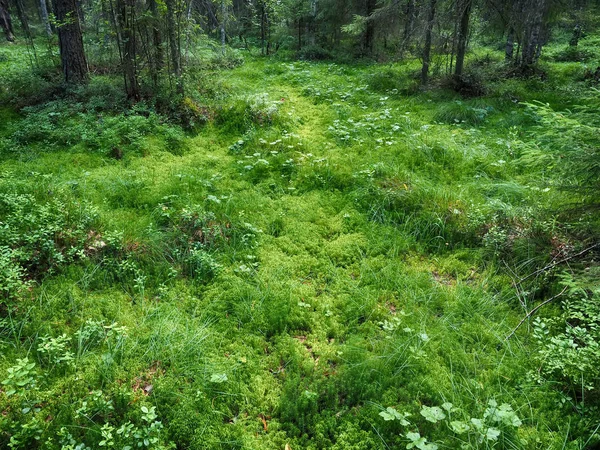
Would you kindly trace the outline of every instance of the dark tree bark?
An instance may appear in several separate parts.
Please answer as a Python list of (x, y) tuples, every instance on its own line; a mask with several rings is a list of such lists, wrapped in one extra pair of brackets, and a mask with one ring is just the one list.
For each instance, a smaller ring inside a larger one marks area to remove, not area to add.
[(414, 26), (416, 18), (416, 0), (407, 0), (405, 11), (405, 20), (403, 34), (403, 38), (401, 48), (401, 54), (405, 51), (411, 39), (414, 30)]
[(122, 65), (127, 97), (132, 100), (140, 100), (140, 89), (137, 77), (137, 55), (136, 42), (135, 19), (135, 0), (118, 0), (117, 4), (120, 33), (122, 40)]
[(464, 0), (461, 4), (462, 10), (460, 13), (460, 23), (458, 33), (457, 51), (456, 56), (455, 77), (459, 78), (462, 77), (464, 69), (464, 63), (466, 52), (472, 4), (472, 0)]
[(179, 42), (177, 36), (177, 30), (175, 18), (175, 0), (166, 0), (167, 14), (167, 29), (172, 67), (172, 72), (176, 80), (176, 89), (179, 94), (183, 94), (184, 90), (182, 78), (181, 61), (181, 54)]
[(374, 21), (370, 17), (375, 10), (377, 4), (376, 0), (366, 0), (366, 15), (367, 19), (366, 28), (364, 35), (364, 39), (363, 48), (366, 54), (370, 55), (373, 53), (375, 32), (375, 25)]
[(582, 28), (580, 24), (577, 24), (574, 28), (572, 37), (571, 38), (569, 42), (569, 45), (573, 47), (577, 47), (580, 39), (581, 39), (582, 35)]
[(428, 81), (429, 70), (431, 57), (432, 35), (435, 18), (437, 0), (430, 0), (429, 5), (429, 10), (426, 24), (425, 33), (425, 41), (423, 49), (423, 56), (422, 54), (423, 61), (421, 73), (421, 84), (426, 85)]
[(544, 22), (544, 18), (547, 12), (548, 4), (548, 0), (531, 0), (527, 5), (526, 16), (522, 42), (521, 68), (526, 69), (536, 64), (540, 54), (543, 44)]
[(511, 26), (508, 31), (505, 52), (505, 60), (508, 64), (509, 63), (513, 61), (514, 48), (515, 42), (515, 31), (513, 27)]
[(88, 67), (85, 54), (82, 35), (77, 8), (76, 0), (54, 0), (54, 10), (58, 25), (58, 36), (62, 67), (64, 78), (66, 83), (81, 83), (88, 81)]
[(160, 25), (160, 20), (156, 0), (148, 0), (148, 6), (152, 17), (152, 21), (151, 25), (152, 29), (152, 36), (153, 50), (150, 64), (151, 76), (155, 85), (158, 81), (158, 75), (164, 64), (164, 59), (162, 45), (162, 39)]
[(9, 8), (8, 0), (0, 0), (0, 26), (3, 30), (5, 34), (7, 41), (12, 42), (15, 40), (11, 19), (10, 15)]

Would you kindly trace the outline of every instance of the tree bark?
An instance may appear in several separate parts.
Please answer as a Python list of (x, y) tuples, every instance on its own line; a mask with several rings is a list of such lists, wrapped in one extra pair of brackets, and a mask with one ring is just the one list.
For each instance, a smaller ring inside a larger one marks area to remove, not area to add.
[(526, 13), (526, 18), (523, 36), (521, 63), (521, 68), (524, 69), (531, 67), (536, 63), (541, 52), (543, 30), (544, 24), (543, 22), (547, 7), (547, 0), (532, 0), (528, 5)]
[(175, 0), (166, 0), (167, 18), (167, 29), (172, 66), (172, 72), (176, 80), (176, 89), (178, 93), (183, 95), (184, 91), (181, 66), (181, 54), (179, 42), (177, 38), (177, 33), (175, 17)]
[(406, 17), (404, 26), (403, 37), (401, 48), (401, 55), (405, 51), (409, 43), (413, 33), (416, 16), (416, 0), (407, 0), (405, 12)]
[(369, 55), (373, 54), (375, 31), (375, 24), (370, 16), (371, 16), (375, 9), (376, 5), (376, 0), (366, 0), (366, 18), (367, 16), (366, 29), (364, 35), (364, 41), (363, 48), (365, 53)]
[(8, 0), (0, 0), (0, 26), (4, 31), (6, 39), (10, 42), (14, 42), (15, 39), (12, 24), (10, 15), (9, 8)]
[(48, 10), (46, 2), (46, 0), (39, 0), (40, 10), (40, 14), (47, 36), (50, 37), (52, 36), (52, 30), (49, 19)]
[(87, 81), (89, 73), (84, 48), (82, 35), (77, 8), (76, 0), (54, 0), (54, 10), (58, 25), (58, 30), (59, 44), (63, 74), (66, 83), (82, 83)]
[(221, 35), (221, 50), (223, 55), (225, 54), (226, 44), (226, 29), (227, 11), (226, 7), (225, 2), (224, 0), (221, 0), (221, 19), (220, 23)]
[(513, 61), (514, 47), (515, 31), (512, 25), (509, 29), (507, 37), (505, 52), (505, 60), (508, 64), (509, 63)]
[(122, 39), (122, 66), (126, 91), (128, 99), (136, 101), (140, 99), (140, 89), (137, 77), (137, 55), (136, 42), (135, 19), (135, 0), (118, 0), (117, 6), (118, 12), (118, 19), (120, 31), (120, 35)]
[(455, 72), (455, 77), (459, 78), (462, 77), (464, 69), (464, 63), (466, 52), (471, 11), (472, 7), (472, 0), (466, 0), (462, 2), (462, 9), (460, 17), (460, 23), (458, 37)]
[(152, 28), (152, 35), (153, 49), (151, 61), (151, 76), (156, 85), (158, 81), (158, 72), (162, 69), (164, 62), (161, 31), (159, 26), (160, 20), (156, 0), (148, 0), (148, 5), (152, 18), (151, 26)]
[(430, 64), (431, 55), (432, 37), (432, 33), (435, 20), (435, 16), (437, 0), (430, 0), (429, 11), (426, 25), (425, 34), (425, 41), (423, 51), (423, 61), (421, 73), (421, 84), (426, 85), (428, 81), (429, 70)]

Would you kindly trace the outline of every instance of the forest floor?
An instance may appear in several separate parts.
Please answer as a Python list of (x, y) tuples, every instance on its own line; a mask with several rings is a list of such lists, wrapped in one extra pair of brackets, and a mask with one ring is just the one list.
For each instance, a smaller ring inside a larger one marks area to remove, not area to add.
[[(364, 66), (251, 59), (240, 67), (211, 74), (215, 116), (196, 133), (181, 133), (155, 114), (142, 110), (114, 115), (93, 112), (94, 93), (75, 103), (61, 99), (17, 112), (9, 107), (0, 109), (0, 239), (3, 292), (18, 284), (20, 303), (0, 320), (0, 406), (0, 448), (121, 448), (139, 443), (145, 448), (218, 449), (328, 449), (455, 448), (584, 448), (598, 421), (598, 411), (586, 411), (583, 399), (541, 375), (532, 319), (506, 340), (527, 312), (556, 291), (519, 285), (518, 280), (551, 259), (564, 243), (554, 231), (552, 207), (563, 194), (551, 187), (545, 169), (532, 170), (525, 156), (536, 143), (540, 124), (528, 102), (540, 101), (562, 111), (593, 97), (587, 85), (561, 82), (580, 68), (574, 63), (555, 64), (549, 74), (557, 79), (504, 80), (491, 86), (486, 96), (466, 100), (440, 87), (422, 91), (414, 88), (414, 65)], [(1, 47), (0, 71), (11, 64), (12, 49)], [(8, 273), (15, 260), (21, 261), (23, 276)], [(540, 314), (549, 314), (556, 306), (549, 304)], [(21, 253), (8, 255), (16, 245)]]

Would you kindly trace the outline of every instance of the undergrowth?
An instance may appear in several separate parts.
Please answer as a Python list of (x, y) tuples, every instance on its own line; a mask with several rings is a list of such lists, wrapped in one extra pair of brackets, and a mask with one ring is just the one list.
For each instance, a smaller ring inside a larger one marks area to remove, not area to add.
[[(595, 98), (585, 80), (570, 82), (582, 95), (577, 109), (559, 79), (494, 79), (484, 95), (463, 97), (448, 89), (417, 90), (412, 61), (385, 69), (327, 62), (248, 60), (242, 66), (238, 55), (208, 56), (201, 70), (189, 77), (200, 86), (184, 98), (160, 97), (129, 106), (109, 75), (93, 77), (90, 85), (74, 92), (54, 91), (54, 71), (28, 72), (22, 47), (1, 48), (1, 82), (19, 89), (1, 92), (7, 106), (0, 113), (0, 449), (176, 448), (279, 449), (468, 448), (590, 448), (598, 443), (598, 394), (597, 247), (597, 186)], [(496, 57), (472, 62), (471, 70), (496, 68)], [(557, 299), (520, 324), (536, 304), (558, 295)], [(559, 77), (568, 75), (568, 63), (552, 62)], [(305, 50), (305, 59), (326, 59), (317, 48)], [(559, 261), (570, 261), (567, 273)]]

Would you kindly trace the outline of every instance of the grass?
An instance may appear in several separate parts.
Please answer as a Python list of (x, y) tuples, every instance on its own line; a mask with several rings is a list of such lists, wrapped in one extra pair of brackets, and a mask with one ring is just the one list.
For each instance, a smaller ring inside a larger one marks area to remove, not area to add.
[[(0, 305), (0, 380), (20, 357), (33, 362), (32, 381), (14, 395), (0, 394), (0, 448), (74, 448), (79, 442), (96, 449), (112, 426), (116, 443), (126, 435), (115, 431), (128, 422), (158, 438), (154, 448), (174, 442), (178, 448), (269, 449), (275, 448), (334, 449), (401, 448), (408, 443), (407, 433), (418, 431), (430, 441), (453, 449), (468, 441), (471, 448), (582, 448), (599, 417), (596, 410), (577, 411), (572, 398), (549, 380), (534, 381), (537, 350), (525, 325), (511, 342), (504, 339), (525, 314), (499, 256), (522, 275), (551, 258), (552, 242), (531, 223), (548, 220), (543, 209), (553, 204), (555, 192), (539, 186), (539, 173), (523, 169), (519, 153), (535, 140), (529, 132), (535, 121), (519, 103), (503, 100), (510, 90), (521, 101), (566, 102), (565, 93), (544, 85), (532, 90), (527, 81), (506, 80), (483, 99), (464, 100), (447, 91), (416, 91), (408, 75), (415, 67), (398, 65), (388, 71), (403, 77), (393, 83), (372, 67), (254, 59), (217, 76), (228, 93), (216, 102), (217, 118), (189, 134), (158, 116), (106, 114), (103, 123), (84, 107), (74, 113), (60, 103), (19, 112), (1, 109), (0, 193), (31, 194), (33, 212), (64, 218), (88, 209), (94, 213), (80, 241), (72, 243), (72, 259), (57, 257), (51, 273), (28, 273), (26, 291)], [(500, 424), (498, 441), (453, 433), (443, 422), (433, 423), (420, 414), (422, 407), (453, 403), (457, 420), (483, 417), (490, 400), (510, 404), (523, 423), (517, 428)], [(389, 407), (410, 414), (410, 425), (384, 420), (379, 413)], [(155, 431), (141, 409), (154, 406), (163, 429)], [(56, 253), (67, 255), (58, 230), (51, 229)], [(47, 122), (50, 107), (74, 120)], [(113, 145), (125, 148), (122, 160), (110, 156)], [(53, 354), (39, 350), (52, 337)], [(24, 241), (36, 224), (18, 231)], [(40, 123), (49, 129), (38, 136)], [(57, 197), (65, 207), (52, 206)]]

